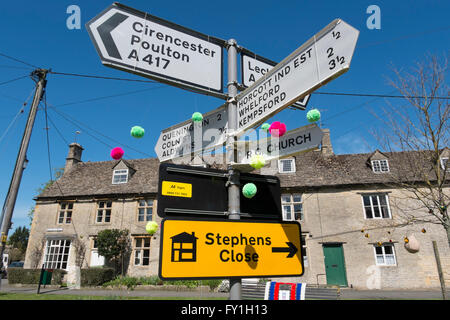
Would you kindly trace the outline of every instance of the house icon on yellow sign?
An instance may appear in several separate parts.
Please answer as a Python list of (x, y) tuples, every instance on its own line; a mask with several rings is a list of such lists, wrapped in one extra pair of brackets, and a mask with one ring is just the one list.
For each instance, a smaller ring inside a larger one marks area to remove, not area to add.
[(198, 239), (193, 231), (191, 235), (190, 233), (183, 232), (170, 238), (172, 239), (171, 262), (196, 262), (197, 239)]

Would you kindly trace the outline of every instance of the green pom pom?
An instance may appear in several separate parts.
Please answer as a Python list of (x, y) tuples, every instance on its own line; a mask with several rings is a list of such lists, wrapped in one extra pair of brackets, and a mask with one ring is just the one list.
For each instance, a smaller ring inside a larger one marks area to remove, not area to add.
[(307, 116), (307, 120), (310, 122), (315, 122), (319, 120), (320, 120), (320, 115), (321, 117), (319, 110), (315, 109), (311, 109), (313, 110), (308, 111)]
[(247, 198), (251, 198), (256, 195), (257, 189), (257, 188), (255, 184), (251, 183), (246, 183), (248, 184), (245, 184), (242, 190), (243, 195)]
[(259, 169), (265, 166), (265, 160), (263, 156), (261, 155), (255, 155), (251, 157), (250, 161), (250, 165), (255, 169)]
[(138, 126), (133, 126), (131, 129), (131, 135), (136, 138), (142, 138), (144, 136), (145, 132), (145, 131), (142, 127)]
[(267, 132), (269, 130), (270, 124), (266, 123), (264, 123), (263, 125), (262, 123), (261, 129)]
[(193, 112), (192, 119), (195, 122), (199, 122), (203, 120), (203, 117), (201, 113), (199, 112), (195, 112), (194, 114)]
[(158, 228), (158, 224), (154, 221), (151, 221), (147, 223), (146, 228), (147, 234), (148, 232), (151, 236), (152, 235), (156, 232)]

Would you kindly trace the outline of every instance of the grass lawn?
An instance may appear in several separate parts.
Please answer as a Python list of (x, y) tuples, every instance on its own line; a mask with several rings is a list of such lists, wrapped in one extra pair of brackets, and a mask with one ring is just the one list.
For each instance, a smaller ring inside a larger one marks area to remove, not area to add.
[(93, 296), (62, 294), (37, 294), (15, 293), (0, 293), (0, 300), (225, 300), (228, 298), (214, 297), (209, 297), (205, 298), (201, 297), (147, 297), (115, 296), (114, 295), (108, 296)]

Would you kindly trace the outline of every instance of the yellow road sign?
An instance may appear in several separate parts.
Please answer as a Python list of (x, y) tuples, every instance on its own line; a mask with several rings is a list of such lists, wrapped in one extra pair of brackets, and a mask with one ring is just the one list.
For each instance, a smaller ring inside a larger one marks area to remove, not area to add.
[(192, 279), (215, 278), (247, 277), (282, 276), (299, 276), (303, 274), (303, 264), (301, 250), (301, 236), (300, 225), (296, 222), (255, 222), (239, 220), (233, 221), (211, 220), (173, 219), (164, 219), (162, 222), (160, 252), (159, 275), (162, 279)]

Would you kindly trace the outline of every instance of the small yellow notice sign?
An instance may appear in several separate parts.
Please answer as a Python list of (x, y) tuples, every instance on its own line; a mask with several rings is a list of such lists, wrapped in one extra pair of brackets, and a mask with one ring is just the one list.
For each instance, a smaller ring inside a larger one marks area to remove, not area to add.
[(159, 274), (162, 279), (190, 279), (244, 277), (289, 276), (299, 276), (303, 274), (303, 264), (301, 250), (301, 236), (300, 225), (296, 222), (260, 222), (221, 220), (166, 219), (162, 220), (160, 253)]
[(192, 185), (193, 184), (168, 181), (162, 181), (162, 187), (161, 194), (165, 196), (183, 197), (190, 198), (192, 197)]

